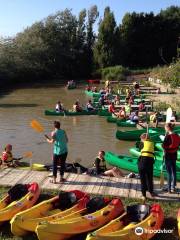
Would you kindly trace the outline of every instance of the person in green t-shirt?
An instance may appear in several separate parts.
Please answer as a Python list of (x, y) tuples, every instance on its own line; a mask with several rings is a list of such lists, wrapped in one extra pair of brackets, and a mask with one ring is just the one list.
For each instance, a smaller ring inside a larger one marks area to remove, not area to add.
[(54, 125), (55, 130), (54, 130), (51, 135), (53, 137), (50, 139), (47, 138), (47, 142), (52, 144), (52, 143), (54, 144), (53, 151), (53, 183), (56, 183), (57, 173), (57, 166), (60, 165), (60, 182), (64, 182), (65, 180), (63, 177), (64, 175), (66, 159), (68, 154), (68, 149), (67, 145), (68, 141), (68, 138), (65, 131), (60, 128), (60, 122), (55, 120)]

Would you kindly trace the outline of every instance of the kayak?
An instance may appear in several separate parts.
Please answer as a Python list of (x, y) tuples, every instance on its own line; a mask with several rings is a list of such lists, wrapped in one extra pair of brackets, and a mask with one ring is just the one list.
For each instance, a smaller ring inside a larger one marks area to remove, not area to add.
[[(36, 229), (36, 232), (38, 236), (39, 240), (48, 240), (46, 239), (57, 240), (66, 239), (77, 234), (79, 234), (91, 231), (103, 226), (113, 219), (117, 217), (124, 212), (124, 208), (122, 203), (120, 199), (116, 198), (111, 200), (107, 198), (99, 197), (95, 197), (87, 203), (87, 207), (84, 211), (89, 213), (85, 215), (82, 215), (82, 211), (76, 218), (73, 214), (67, 218), (62, 219), (58, 219), (55, 221), (48, 222), (43, 222), (38, 225)], [(88, 211), (86, 210), (90, 210), (90, 214)]]
[(98, 111), (96, 110), (91, 111), (83, 110), (80, 112), (67, 111), (61, 112), (57, 112), (53, 110), (45, 110), (45, 115), (60, 116), (72, 116), (87, 115), (97, 115), (98, 113)]
[(85, 94), (91, 97), (100, 98), (101, 94), (98, 92), (94, 92), (85, 90)]
[(60, 192), (60, 194), (59, 195), (48, 200), (46, 200), (36, 205), (31, 208), (17, 214), (13, 217), (10, 223), (11, 223), (11, 231), (14, 235), (19, 236), (24, 236), (30, 232), (34, 232), (38, 224), (42, 221), (50, 221), (61, 218), (76, 212), (84, 209), (89, 200), (89, 196), (86, 194), (80, 191), (76, 190), (72, 191), (66, 192)]
[[(162, 145), (162, 143), (156, 143), (155, 146), (156, 149), (160, 151), (159, 152), (163, 157), (164, 151)], [(180, 160), (180, 150), (177, 151), (178, 160)]]
[[(106, 152), (105, 157), (105, 159), (110, 165), (118, 167), (122, 169), (127, 170), (131, 172), (138, 173), (138, 158), (136, 157), (125, 156), (121, 155), (119, 156), (110, 152)], [(154, 164), (154, 168), (153, 175), (156, 177), (160, 177), (161, 173), (162, 163), (162, 159), (161, 161), (157, 159)], [(177, 162), (176, 167), (177, 175), (176, 173), (177, 180), (180, 180), (180, 162)], [(165, 176), (167, 177), (167, 173), (164, 167), (163, 171)]]
[(108, 116), (107, 118), (107, 122), (114, 123), (120, 122), (124, 122), (127, 120), (125, 119), (120, 119), (116, 117)]
[[(134, 157), (139, 157), (140, 156), (140, 152), (138, 148), (134, 147), (133, 147), (129, 149), (130, 154)], [(162, 152), (158, 151), (157, 152), (156, 150), (154, 155), (156, 160), (162, 161), (163, 160), (163, 156)]]
[(180, 210), (179, 208), (177, 217), (178, 225), (178, 231), (180, 237)]
[(88, 83), (93, 84), (100, 84), (100, 79), (92, 79), (88, 80)]
[(0, 201), (0, 223), (2, 223), (6, 221), (9, 221), (13, 216), (22, 211), (31, 207), (35, 204), (39, 197), (40, 193), (40, 189), (37, 183), (33, 182), (35, 183), (27, 184), (18, 184), (14, 186), (10, 189), (5, 197), (1, 200)]
[(112, 116), (112, 113), (108, 112), (108, 110), (106, 109), (102, 109), (98, 111), (98, 115), (101, 116)]
[[(148, 131), (145, 129), (136, 129), (138, 130), (123, 131), (117, 130), (116, 134), (116, 138), (120, 140), (134, 141), (138, 141), (140, 138), (141, 134), (145, 133)], [(157, 140), (159, 138), (159, 134), (164, 134), (164, 128), (149, 128), (149, 133), (150, 137), (154, 137), (157, 136)]]
[(137, 124), (128, 120), (128, 121), (123, 122), (120, 120), (121, 121), (117, 120), (116, 124), (118, 125), (116, 126), (123, 127), (136, 127)]
[(67, 87), (68, 90), (76, 89), (76, 85), (70, 85), (68, 86)]
[[(137, 204), (135, 205), (127, 206), (127, 208), (126, 212), (119, 217), (113, 220), (109, 223), (108, 224), (92, 233), (88, 234), (86, 240), (141, 240), (139, 239), (144, 240), (151, 239), (156, 233), (155, 229), (156, 230), (160, 230), (164, 220), (164, 214), (162, 209), (160, 205), (158, 204), (147, 205), (141, 204)], [(148, 234), (142, 229), (148, 229), (149, 233)], [(138, 229), (140, 231), (142, 232), (138, 232)]]

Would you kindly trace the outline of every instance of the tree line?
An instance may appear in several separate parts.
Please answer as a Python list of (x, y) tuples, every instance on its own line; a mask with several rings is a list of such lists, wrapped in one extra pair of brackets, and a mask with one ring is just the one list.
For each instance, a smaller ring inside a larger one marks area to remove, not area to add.
[[(103, 17), (99, 17), (97, 6), (92, 6), (89, 10), (83, 9), (76, 17), (69, 8), (49, 16), (41, 21), (35, 23), (30, 27), (26, 28), (23, 32), (19, 33), (13, 38), (2, 38), (0, 42), (0, 82), (13, 81), (15, 82), (42, 79), (48, 79), (55, 78), (59, 79), (68, 78), (79, 78), (91, 76), (96, 70), (111, 66), (120, 65), (131, 68), (146, 68), (158, 65), (169, 64), (173, 59), (177, 57), (177, 50), (180, 46), (180, 7), (172, 6), (155, 15), (154, 13), (126, 13), (123, 18), (121, 24), (117, 24), (115, 18), (114, 14), (109, 7), (105, 8)], [(98, 30), (94, 31), (96, 22), (98, 22)]]

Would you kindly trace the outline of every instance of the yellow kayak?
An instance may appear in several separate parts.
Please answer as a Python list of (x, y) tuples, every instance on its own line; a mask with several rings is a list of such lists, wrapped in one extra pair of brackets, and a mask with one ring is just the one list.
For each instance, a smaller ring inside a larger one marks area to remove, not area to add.
[(0, 201), (0, 223), (2, 223), (6, 221), (9, 221), (13, 216), (19, 212), (20, 212), (33, 206), (39, 197), (40, 193), (40, 191), (39, 187), (37, 183), (31, 183), (33, 184), (28, 184), (24, 185), (20, 184), (16, 185), (9, 190), (7, 195)]
[(88, 234), (86, 240), (141, 240), (139, 239), (144, 240), (150, 239), (155, 235), (155, 231), (153, 232), (152, 230), (159, 230), (161, 227), (164, 219), (164, 215), (160, 205), (156, 204), (152, 205), (153, 206), (146, 205), (137, 205), (127, 206), (127, 210), (124, 214), (112, 221), (108, 224), (92, 233)]
[(180, 237), (180, 209), (179, 209), (177, 217), (178, 225), (178, 231)]
[(123, 205), (120, 199), (113, 199), (112, 201), (105, 199), (101, 197), (96, 197), (91, 200), (87, 205), (87, 209), (83, 212), (77, 213), (76, 212), (76, 216), (73, 214), (66, 219), (58, 219), (54, 221), (48, 222), (43, 222), (38, 225), (36, 229), (36, 232), (40, 240), (50, 239), (53, 240), (59, 240), (66, 239), (74, 235), (91, 231), (100, 227), (107, 223), (118, 216), (123, 213), (124, 209)]
[(85, 208), (87, 203), (89, 200), (89, 196), (82, 192), (77, 190), (73, 191), (67, 192), (62, 192), (57, 196), (50, 199), (42, 202), (36, 205), (31, 208), (17, 214), (13, 217), (10, 223), (11, 223), (11, 230), (14, 235), (19, 236), (23, 236), (27, 234), (29, 233), (27, 232), (34, 232), (38, 224), (42, 221), (49, 221), (54, 220), (58, 218), (59, 219), (66, 216), (81, 210)]
[(17, 169), (24, 170), (28, 170), (43, 171), (47, 171), (46, 165), (43, 164), (33, 163), (32, 166), (21, 166), (15, 168)]

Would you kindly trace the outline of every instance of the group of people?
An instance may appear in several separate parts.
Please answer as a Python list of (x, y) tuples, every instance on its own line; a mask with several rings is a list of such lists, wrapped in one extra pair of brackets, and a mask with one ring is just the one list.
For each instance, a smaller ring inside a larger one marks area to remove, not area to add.
[(73, 80), (69, 80), (67, 83), (67, 87), (76, 86), (76, 82)]

